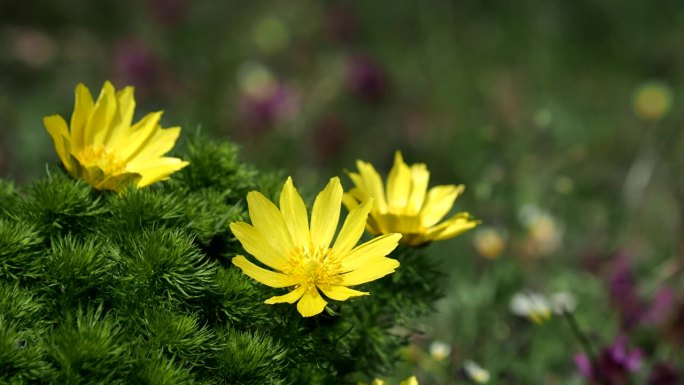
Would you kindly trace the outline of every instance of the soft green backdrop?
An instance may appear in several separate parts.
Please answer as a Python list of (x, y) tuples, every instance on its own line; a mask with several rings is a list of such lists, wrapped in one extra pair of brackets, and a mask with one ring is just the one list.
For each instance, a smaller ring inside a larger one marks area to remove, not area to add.
[[(560, 317), (539, 327), (510, 315), (507, 303), (516, 291), (569, 292), (578, 298), (577, 318), (599, 345), (611, 343), (619, 324), (604, 282), (614, 252), (624, 250), (634, 257), (640, 288), (648, 298), (661, 285), (671, 285), (681, 300), (681, 288), (684, 143), (682, 101), (684, 97), (684, 3), (673, 0), (655, 2), (615, 0), (432, 1), (270, 2), (163, 0), (127, 1), (1, 1), (0, 5), (0, 173), (26, 184), (45, 173), (45, 164), (58, 161), (40, 118), (55, 113), (70, 115), (75, 84), (83, 81), (95, 94), (105, 79), (111, 79), (118, 87), (135, 84), (139, 114), (164, 108), (164, 126), (182, 125), (186, 136), (199, 128), (217, 139), (240, 143), (243, 157), (266, 169), (281, 169), (311, 191), (317, 191), (327, 179), (354, 167), (356, 158), (373, 162), (381, 172), (388, 172), (395, 150), (401, 149), (408, 163), (425, 162), (431, 170), (433, 183), (466, 183), (467, 189), (456, 209), (470, 211), (506, 243), (499, 259), (482, 259), (474, 245), (478, 232), (429, 246), (434, 257), (443, 260), (449, 283), (447, 297), (438, 304), (439, 315), (425, 321), (425, 335), (418, 336), (403, 374), (417, 373), (425, 383), (452, 384), (464, 359), (473, 359), (492, 373), (492, 383), (564, 383), (577, 378), (571, 358), (578, 346)], [(641, 116), (635, 102), (640, 88), (651, 84), (671, 106), (658, 115)], [(435, 338), (453, 345), (452, 356), (441, 364), (428, 357), (427, 348)], [(648, 343), (658, 346), (648, 360), (674, 355), (670, 347), (660, 347), (661, 336), (654, 331)]]

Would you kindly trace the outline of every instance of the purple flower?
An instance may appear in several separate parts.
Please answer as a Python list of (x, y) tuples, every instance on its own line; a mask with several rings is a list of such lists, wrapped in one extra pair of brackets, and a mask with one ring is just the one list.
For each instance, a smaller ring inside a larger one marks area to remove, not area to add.
[(158, 57), (147, 44), (142, 41), (135, 38), (130, 38), (120, 41), (116, 46), (114, 52), (114, 76), (118, 83), (136, 86), (136, 94), (145, 94), (158, 83), (161, 74), (161, 70)]
[(580, 374), (588, 380), (590, 384), (620, 385), (629, 383), (630, 374), (638, 371), (641, 367), (643, 355), (641, 349), (635, 349), (629, 350), (627, 344), (628, 342), (626, 336), (619, 336), (612, 345), (603, 348), (597, 357), (595, 363), (592, 363), (586, 355), (582, 354), (575, 355), (574, 360)]
[(272, 87), (264, 87), (260, 92), (248, 93), (244, 93), (239, 104), (239, 111), (241, 119), (245, 125), (249, 127), (251, 134), (259, 134), (265, 132), (275, 124), (291, 120), (299, 112), (299, 97), (297, 93), (289, 87), (282, 84), (277, 84)]
[(386, 73), (378, 63), (369, 57), (358, 55), (351, 58), (348, 63), (347, 72), (347, 76), (348, 86), (352, 93), (363, 100), (371, 102), (377, 102), (383, 99), (387, 93), (388, 83)]
[(593, 366), (590, 359), (586, 354), (580, 353), (576, 353), (573, 358), (576, 366), (581, 376), (585, 378), (589, 379), (593, 378), (594, 374)]
[(674, 297), (674, 293), (672, 289), (668, 287), (662, 287), (656, 294), (652, 301), (650, 307), (643, 317), (643, 323), (650, 326), (657, 326), (662, 324), (673, 309), (675, 301)]
[(612, 304), (619, 312), (622, 330), (628, 332), (639, 326), (646, 326), (650, 327), (662, 325), (671, 313), (675, 302), (673, 290), (667, 287), (663, 287), (658, 290), (653, 298), (645, 298), (638, 293), (638, 286), (633, 272), (629, 255), (623, 252), (615, 255), (608, 277), (607, 284)]
[(626, 253), (620, 252), (615, 255), (609, 274), (608, 281), (609, 294), (614, 307), (616, 307), (620, 315), (622, 330), (629, 331), (639, 324), (644, 313), (646, 305), (643, 300), (637, 293), (637, 285), (632, 270), (630, 256)]

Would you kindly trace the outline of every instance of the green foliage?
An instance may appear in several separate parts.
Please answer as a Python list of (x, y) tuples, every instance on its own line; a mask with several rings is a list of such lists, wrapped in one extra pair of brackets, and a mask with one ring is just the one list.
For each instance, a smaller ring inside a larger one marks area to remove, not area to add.
[(39, 266), (35, 263), (36, 259), (39, 255), (38, 248), (42, 241), (41, 234), (35, 230), (33, 226), (20, 220), (12, 218), (0, 219), (0, 278), (24, 279), (32, 277), (38, 274)]
[(121, 328), (117, 325), (112, 316), (103, 316), (103, 307), (83, 309), (79, 308), (65, 309), (65, 315), (59, 324), (47, 339), (49, 357), (54, 362), (57, 369), (56, 378), (56, 383), (81, 384), (113, 384), (124, 383), (121, 379), (129, 366), (127, 354), (127, 347), (123, 337)]
[(275, 186), (284, 182), (238, 162), (234, 145), (198, 138), (189, 145), (187, 157), (192, 164), (170, 180), (142, 190), (129, 189), (120, 194), (96, 191), (56, 169), (49, 172), (48, 176), (18, 191), (10, 183), (0, 183), (0, 193), (16, 203), (0, 207), (0, 272), (0, 381), (12, 384), (138, 384), (161, 385), (184, 384), (224, 384), (265, 385), (355, 383), (356, 379), (390, 371), (419, 317), (430, 311), (432, 302), (439, 296), (437, 270), (423, 254), (406, 248), (396, 253), (403, 265), (395, 276), (365, 285), (372, 295), (343, 302), (333, 301), (322, 315), (304, 319), (291, 304), (265, 305), (264, 299), (283, 292), (257, 283), (230, 264), (230, 258), (244, 251), (229, 231), (229, 222), (247, 219), (245, 195), (254, 188), (274, 197)]
[(45, 351), (42, 345), (37, 343), (34, 335), (28, 330), (21, 330), (18, 322), (9, 321), (2, 315), (0, 315), (0, 380), (4, 383), (15, 385), (23, 384), (28, 382), (39, 383), (52, 376), (51, 367), (45, 360)]
[(190, 190), (200, 190), (206, 188), (215, 189), (227, 193), (235, 200), (242, 199), (248, 191), (257, 187), (258, 179), (258, 174), (256, 170), (237, 161), (238, 150), (236, 145), (228, 142), (220, 143), (196, 134), (195, 140), (188, 145), (187, 153), (183, 158), (191, 163), (194, 167), (186, 167), (174, 176), (175, 181)]
[(153, 354), (147, 357), (143, 357), (135, 364), (135, 368), (132, 372), (130, 383), (145, 385), (187, 385), (198, 384), (193, 379), (192, 375), (188, 369), (182, 366), (177, 365), (174, 361), (157, 355)]
[(51, 298), (56, 307), (56, 311), (60, 310), (61, 306), (74, 306), (80, 304), (85, 304), (102, 298), (104, 288), (109, 278), (109, 273), (113, 268), (113, 262), (106, 249), (106, 241), (100, 238), (90, 237), (84, 240), (77, 240), (73, 235), (68, 235), (62, 238), (57, 238), (52, 244), (46, 256), (42, 259), (43, 263), (42, 289), (46, 291), (46, 295)]
[(84, 182), (72, 180), (69, 176), (59, 170), (48, 171), (48, 177), (38, 181), (27, 191), (27, 195), (19, 207), (19, 213), (23, 213), (43, 234), (49, 237), (67, 234), (71, 232), (82, 233), (88, 232), (98, 216), (106, 212), (100, 204), (100, 195)]
[[(220, 369), (217, 374), (220, 379), (217, 384), (272, 385), (286, 384), (283, 374), (286, 370), (286, 362), (287, 352), (276, 339), (270, 336), (257, 332), (241, 332), (234, 330), (219, 330), (219, 337), (222, 343), (221, 349), (216, 356), (217, 365)], [(286, 337), (280, 340), (284, 341)], [(289, 341), (292, 343), (297, 341)]]
[(19, 198), (16, 187), (13, 182), (0, 179), (0, 214), (5, 214), (18, 202)]

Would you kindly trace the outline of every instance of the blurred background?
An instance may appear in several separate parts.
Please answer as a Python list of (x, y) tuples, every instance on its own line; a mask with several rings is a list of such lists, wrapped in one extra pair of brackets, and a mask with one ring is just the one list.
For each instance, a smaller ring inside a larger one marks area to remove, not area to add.
[[(424, 320), (396, 373), (377, 374), (395, 380), (416, 373), (423, 385), (483, 382), (494, 384), (682, 384), (684, 380), (684, 314), (682, 221), (684, 213), (684, 111), (684, 3), (677, 1), (580, 0), (458, 1), (276, 1), (106, 0), (5, 0), (0, 3), (0, 175), (27, 184), (45, 174), (45, 164), (59, 161), (41, 121), (44, 115), (71, 116), (74, 85), (83, 81), (95, 94), (108, 78), (118, 87), (135, 85), (138, 116), (163, 108), (163, 126), (183, 126), (181, 144), (196, 131), (241, 145), (243, 158), (266, 170), (281, 169), (305, 189), (316, 192), (330, 176), (341, 175), (347, 188), (352, 184), (343, 174), (358, 158), (372, 162), (381, 173), (389, 171), (395, 150), (402, 150), (407, 163), (427, 163), (433, 184), (464, 183), (467, 188), (455, 209), (468, 211), (484, 222), (475, 230), (425, 249), (447, 272), (445, 298), (436, 305), (437, 316)], [(592, 354), (595, 368), (586, 367)]]

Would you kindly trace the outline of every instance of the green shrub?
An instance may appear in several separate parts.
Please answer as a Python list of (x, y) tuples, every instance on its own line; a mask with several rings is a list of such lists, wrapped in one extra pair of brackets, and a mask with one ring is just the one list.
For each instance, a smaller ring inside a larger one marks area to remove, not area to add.
[(251, 190), (260, 190), (273, 197), (273, 187), (282, 181), (239, 162), (235, 146), (196, 137), (182, 157), (192, 164), (166, 181), (141, 190), (129, 189), (120, 194), (97, 191), (59, 169), (50, 169), (47, 176), (31, 185), (17, 189), (10, 181), (0, 183), (0, 313), (0, 382), (14, 384), (273, 384), (354, 384), (359, 379), (380, 375), (392, 369), (409, 333), (416, 328), (417, 318), (430, 312), (433, 301), (440, 296), (437, 268), (419, 251), (401, 247), (391, 255), (403, 264), (395, 274), (365, 285), (372, 295), (343, 302), (332, 302), (324, 313), (312, 318), (303, 318), (292, 305), (264, 305), (263, 300), (283, 292), (254, 282), (229, 262), (232, 257), (244, 252), (228, 228), (230, 222), (247, 219), (245, 195)]

